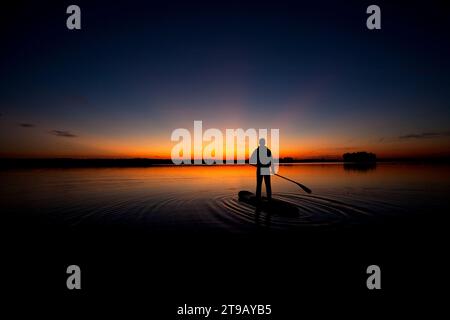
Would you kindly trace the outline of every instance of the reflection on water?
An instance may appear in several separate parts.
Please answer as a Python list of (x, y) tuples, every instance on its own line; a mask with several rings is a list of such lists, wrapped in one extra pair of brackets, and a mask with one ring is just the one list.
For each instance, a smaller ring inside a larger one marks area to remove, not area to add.
[(309, 195), (302, 192), (296, 185), (276, 177), (272, 177), (274, 197), (298, 207), (298, 215), (288, 216), (258, 211), (251, 205), (240, 202), (237, 195), (240, 190), (255, 191), (255, 169), (247, 166), (196, 166), (189, 167), (159, 166), (148, 168), (54, 169), (1, 171), (1, 201), (3, 214), (15, 214), (41, 216), (50, 221), (64, 222), (75, 226), (86, 224), (104, 224), (137, 225), (152, 230), (205, 228), (209, 230), (220, 229), (239, 231), (261, 227), (287, 229), (305, 226), (316, 226), (365, 223), (373, 219), (393, 215), (430, 212), (445, 212), (450, 207), (447, 198), (450, 187), (448, 180), (450, 166), (390, 164), (381, 164), (369, 170), (350, 170), (341, 164), (298, 164), (281, 166), (280, 173), (311, 188), (314, 192)]
[(366, 163), (344, 163), (343, 166), (345, 170), (350, 171), (359, 171), (363, 172), (368, 171), (375, 170), (377, 164), (374, 162), (370, 163), (370, 162)]

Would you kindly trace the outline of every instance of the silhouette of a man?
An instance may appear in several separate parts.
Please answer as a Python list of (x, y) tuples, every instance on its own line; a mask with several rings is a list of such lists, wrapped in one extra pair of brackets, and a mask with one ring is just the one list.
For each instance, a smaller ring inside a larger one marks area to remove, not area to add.
[(250, 164), (256, 164), (257, 170), (256, 172), (257, 178), (256, 196), (259, 201), (261, 198), (262, 181), (264, 179), (266, 190), (267, 197), (270, 201), (272, 194), (271, 188), (270, 173), (270, 168), (272, 168), (272, 172), (274, 172), (271, 150), (265, 146), (266, 142), (264, 138), (259, 139), (259, 147), (255, 149), (250, 158)]

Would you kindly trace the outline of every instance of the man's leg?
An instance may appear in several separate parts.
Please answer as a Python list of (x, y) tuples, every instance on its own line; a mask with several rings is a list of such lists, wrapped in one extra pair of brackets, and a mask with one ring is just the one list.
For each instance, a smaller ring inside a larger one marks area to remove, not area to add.
[(256, 195), (257, 199), (261, 199), (261, 192), (263, 177), (261, 174), (260, 176), (257, 172), (257, 182)]
[(271, 184), (271, 179), (270, 181), (271, 176), (269, 175), (265, 175), (264, 178), (266, 189), (267, 198), (270, 199), (271, 199), (272, 195)]

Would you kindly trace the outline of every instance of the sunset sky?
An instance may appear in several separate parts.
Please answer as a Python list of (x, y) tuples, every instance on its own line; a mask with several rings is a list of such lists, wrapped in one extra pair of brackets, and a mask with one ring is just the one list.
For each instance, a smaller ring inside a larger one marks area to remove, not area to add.
[(0, 157), (149, 157), (168, 158), (173, 144), (170, 140), (171, 131), (181, 127), (193, 130), (193, 120), (202, 120), (204, 128), (280, 128), (280, 155), (298, 158), (341, 156), (344, 152), (366, 150), (383, 157), (450, 156), (450, 34), (446, 33), (443, 8), (411, 5), (395, 6), (379, 1), (382, 12), (382, 30), (370, 31), (366, 28), (366, 7), (372, 3), (343, 1), (338, 4), (319, 0), (312, 5), (300, 4), (296, 1), (265, 5), (263, 1), (248, 1), (245, 5), (230, 1), (186, 1), (155, 5), (136, 1), (77, 1), (82, 13), (82, 31), (69, 31), (66, 27), (66, 7), (72, 3), (20, 5), (2, 7), (0, 64)]

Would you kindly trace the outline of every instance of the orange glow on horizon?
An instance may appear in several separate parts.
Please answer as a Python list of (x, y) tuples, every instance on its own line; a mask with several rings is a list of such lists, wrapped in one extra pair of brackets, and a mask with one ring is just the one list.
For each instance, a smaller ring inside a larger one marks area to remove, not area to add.
[[(41, 158), (144, 158), (171, 159), (171, 151), (176, 142), (170, 141), (170, 134), (160, 133), (149, 138), (144, 136), (137, 137), (123, 136), (115, 137), (83, 136), (75, 138), (59, 138), (44, 134), (43, 136), (19, 137), (15, 140), (11, 139), (5, 139), (0, 153), (0, 157)], [(290, 157), (296, 159), (312, 159), (317, 158), (340, 159), (345, 152), (367, 151), (375, 153), (378, 158), (402, 158), (415, 157), (420, 158), (431, 157), (450, 156), (450, 145), (448, 137), (432, 139), (424, 139), (408, 140), (394, 139), (380, 142), (376, 141), (367, 142), (368, 138), (357, 140), (337, 135), (300, 137), (294, 134), (288, 135), (280, 131), (279, 154), (280, 158)], [(236, 147), (229, 149), (223, 141), (223, 157), (234, 155), (235, 160), (237, 156)], [(246, 146), (245, 158), (249, 157), (250, 150)], [(203, 142), (203, 149), (208, 146), (211, 142)], [(267, 147), (271, 148), (270, 140)]]

